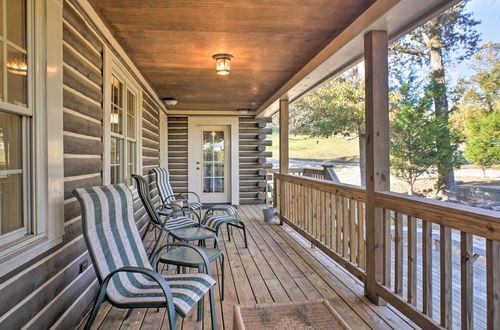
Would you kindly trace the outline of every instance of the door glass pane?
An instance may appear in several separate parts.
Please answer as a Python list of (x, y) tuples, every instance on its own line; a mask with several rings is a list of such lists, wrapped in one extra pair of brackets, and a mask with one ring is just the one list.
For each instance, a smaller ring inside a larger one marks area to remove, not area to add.
[(23, 198), (22, 188), (23, 184), (22, 155), (22, 120), (20, 116), (0, 112), (0, 236), (17, 229), (24, 227), (22, 202)]
[(27, 59), (25, 54), (8, 45), (7, 50), (7, 59), (6, 63), (7, 71), (7, 88), (8, 102), (14, 104), (23, 106), (27, 106)]
[(132, 92), (128, 90), (127, 93), (127, 136), (130, 138), (135, 138), (136, 136), (135, 128), (136, 106), (136, 96)]
[(202, 143), (203, 165), (203, 193), (224, 193), (224, 154), (225, 150), (224, 131), (203, 131), (202, 136), (203, 140)]
[(7, 0), (6, 2), (7, 16), (7, 36), (8, 40), (12, 42), (21, 48), (26, 49), (26, 0)]

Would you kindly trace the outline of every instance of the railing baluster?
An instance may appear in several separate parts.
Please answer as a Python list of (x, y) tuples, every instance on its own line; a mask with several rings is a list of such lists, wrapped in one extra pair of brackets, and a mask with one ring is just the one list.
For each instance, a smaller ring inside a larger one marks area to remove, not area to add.
[(331, 194), (330, 199), (330, 220), (332, 225), (331, 226), (331, 248), (335, 251), (337, 251), (336, 242), (336, 211), (336, 196), (335, 194)]
[(451, 326), (452, 316), (452, 275), (451, 273), (452, 269), (451, 248), (451, 228), (441, 225), (440, 228), (440, 307), (441, 325), (447, 328)]
[(391, 284), (391, 216), (392, 210), (383, 210), (383, 236), (384, 270), (383, 274), (384, 280), (384, 284), (389, 288)]
[(487, 297), (487, 330), (496, 330), (500, 329), (500, 242), (487, 239), (486, 242), (486, 265)]
[(422, 220), (422, 265), (423, 273), (422, 271), (423, 293), (423, 313), (431, 317), (432, 317), (432, 303), (433, 299), (432, 292), (432, 230), (432, 223), (424, 220)]
[(319, 200), (318, 196), (319, 192), (320, 191), (316, 190), (314, 192), (314, 218), (313, 216), (314, 221), (313, 225), (314, 229), (313, 228), (314, 233), (313, 236), (317, 238), (318, 236), (318, 218), (319, 204)]
[(323, 210), (323, 214), (325, 221), (325, 227), (324, 225), (325, 233), (325, 245), (329, 246), (328, 245), (330, 241), (330, 217), (328, 216), (330, 209), (330, 204), (328, 201), (328, 195), (330, 195), (326, 192), (324, 192), (323, 199), (324, 200), (323, 205), (324, 206)]
[(348, 198), (344, 197), (342, 197), (343, 211), (343, 256), (348, 259), (349, 253), (349, 225), (350, 227), (349, 218), (349, 207), (348, 202), (349, 202)]
[(313, 207), (313, 201), (314, 203), (313, 196), (313, 188), (311, 188), (309, 189), (308, 202), (308, 214), (307, 227), (307, 231), (312, 234), (313, 212), (314, 214)]
[(332, 224), (330, 214), (331, 207), (330, 206), (330, 202), (331, 194), (329, 193), (325, 193), (325, 216), (326, 226), (325, 231), (326, 229), (326, 234), (325, 245), (331, 248), (331, 226)]
[(358, 210), (358, 240), (357, 238), (358, 244), (358, 258), (357, 262), (359, 267), (365, 269), (365, 246), (364, 233), (365, 227), (364, 229), (365, 224), (364, 207), (364, 203), (360, 201), (359, 200), (357, 204)]
[(307, 214), (306, 216), (307, 202), (307, 188), (304, 184), (302, 187), (302, 204), (303, 202), (301, 215), (302, 219), (302, 228), (306, 228)]
[(342, 196), (337, 196), (336, 199), (337, 207), (336, 228), (337, 234), (336, 232), (337, 240), (337, 252), (341, 255), (343, 255), (342, 242), (342, 231), (343, 211), (341, 197)]
[(326, 231), (325, 230), (326, 219), (325, 218), (325, 193), (324, 191), (320, 191), (320, 220), (321, 218), (320, 227), (320, 241), (324, 244), (326, 239), (325, 236)]
[(461, 265), (461, 325), (462, 329), (472, 329), (473, 325), (473, 263), (472, 240), (472, 235), (468, 234), (465, 232), (461, 232), (461, 251), (460, 253), (461, 257), (460, 261)]
[(350, 201), (350, 210), (349, 214), (350, 218), (350, 259), (351, 262), (355, 263), (357, 259), (358, 247), (357, 237), (358, 233), (358, 228), (356, 222), (356, 202), (355, 200), (351, 198)]
[(403, 246), (402, 242), (403, 230), (403, 218), (401, 213), (395, 213), (394, 221), (395, 225), (394, 242), (395, 252), (394, 250), (395, 256), (395, 294), (402, 294), (403, 282)]
[(408, 294), (407, 301), (411, 304), (416, 305), (417, 301), (417, 231), (416, 220), (413, 216), (408, 216), (408, 262), (407, 281), (408, 285), (407, 290)]

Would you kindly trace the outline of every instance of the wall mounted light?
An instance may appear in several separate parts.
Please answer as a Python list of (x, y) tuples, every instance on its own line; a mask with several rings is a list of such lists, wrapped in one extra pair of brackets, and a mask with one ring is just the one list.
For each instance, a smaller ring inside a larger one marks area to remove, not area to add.
[(229, 54), (221, 53), (220, 54), (216, 54), (211, 57), (215, 60), (216, 66), (216, 73), (220, 75), (228, 75), (230, 72), (230, 67), (231, 61), (234, 56)]
[(179, 101), (175, 98), (171, 97), (164, 97), (160, 100), (162, 100), (166, 106), (175, 106), (178, 102)]

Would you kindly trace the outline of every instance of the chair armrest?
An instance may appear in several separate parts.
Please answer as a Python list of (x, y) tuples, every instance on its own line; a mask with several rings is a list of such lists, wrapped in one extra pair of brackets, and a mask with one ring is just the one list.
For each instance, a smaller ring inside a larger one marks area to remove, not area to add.
[(112, 277), (117, 274), (122, 272), (135, 273), (139, 273), (145, 275), (150, 278), (157, 282), (160, 287), (161, 288), (166, 299), (167, 307), (169, 311), (176, 311), (173, 302), (173, 298), (170, 287), (165, 279), (158, 273), (153, 270), (146, 268), (129, 266), (125, 266), (115, 270), (106, 276), (101, 286), (101, 290), (106, 290)]
[(165, 248), (175, 246), (181, 247), (179, 246), (191, 248), (196, 251), (201, 257), (205, 266), (206, 274), (212, 277), (212, 274), (208, 257), (204, 251), (198, 247), (190, 244), (184, 243), (169, 243), (160, 247), (153, 253), (152, 258), (151, 257), (153, 267), (157, 267), (156, 266), (159, 260), (159, 255), (161, 251)]
[(201, 203), (199, 195), (197, 193), (190, 191), (185, 191), (187, 192), (182, 192), (178, 194), (181, 195), (187, 194), (187, 195), (191, 194), (195, 195), (195, 196), (197, 199), (198, 203)]
[[(167, 200), (171, 198), (180, 199), (184, 200), (186, 203), (187, 206), (188, 204), (188, 199), (180, 194), (174, 194), (165, 197), (165, 200)], [(163, 203), (161, 207), (167, 207), (175, 210), (176, 208), (180, 208), (177, 205), (169, 203)], [(183, 210), (182, 209), (181, 207), (180, 210), (176, 210), (177, 211)]]

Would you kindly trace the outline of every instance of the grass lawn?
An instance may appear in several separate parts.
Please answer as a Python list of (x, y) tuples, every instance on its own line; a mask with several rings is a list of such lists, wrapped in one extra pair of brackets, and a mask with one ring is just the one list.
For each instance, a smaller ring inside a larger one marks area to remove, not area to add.
[[(326, 138), (313, 138), (309, 136), (301, 135), (290, 135), (289, 140), (289, 148), (290, 158), (295, 159), (326, 161), (359, 161), (358, 139), (354, 138), (348, 139), (340, 137)], [(275, 134), (270, 137), (273, 142), (273, 146), (267, 148), (267, 151), (273, 151), (273, 158), (278, 158), (279, 152), (279, 135)]]

